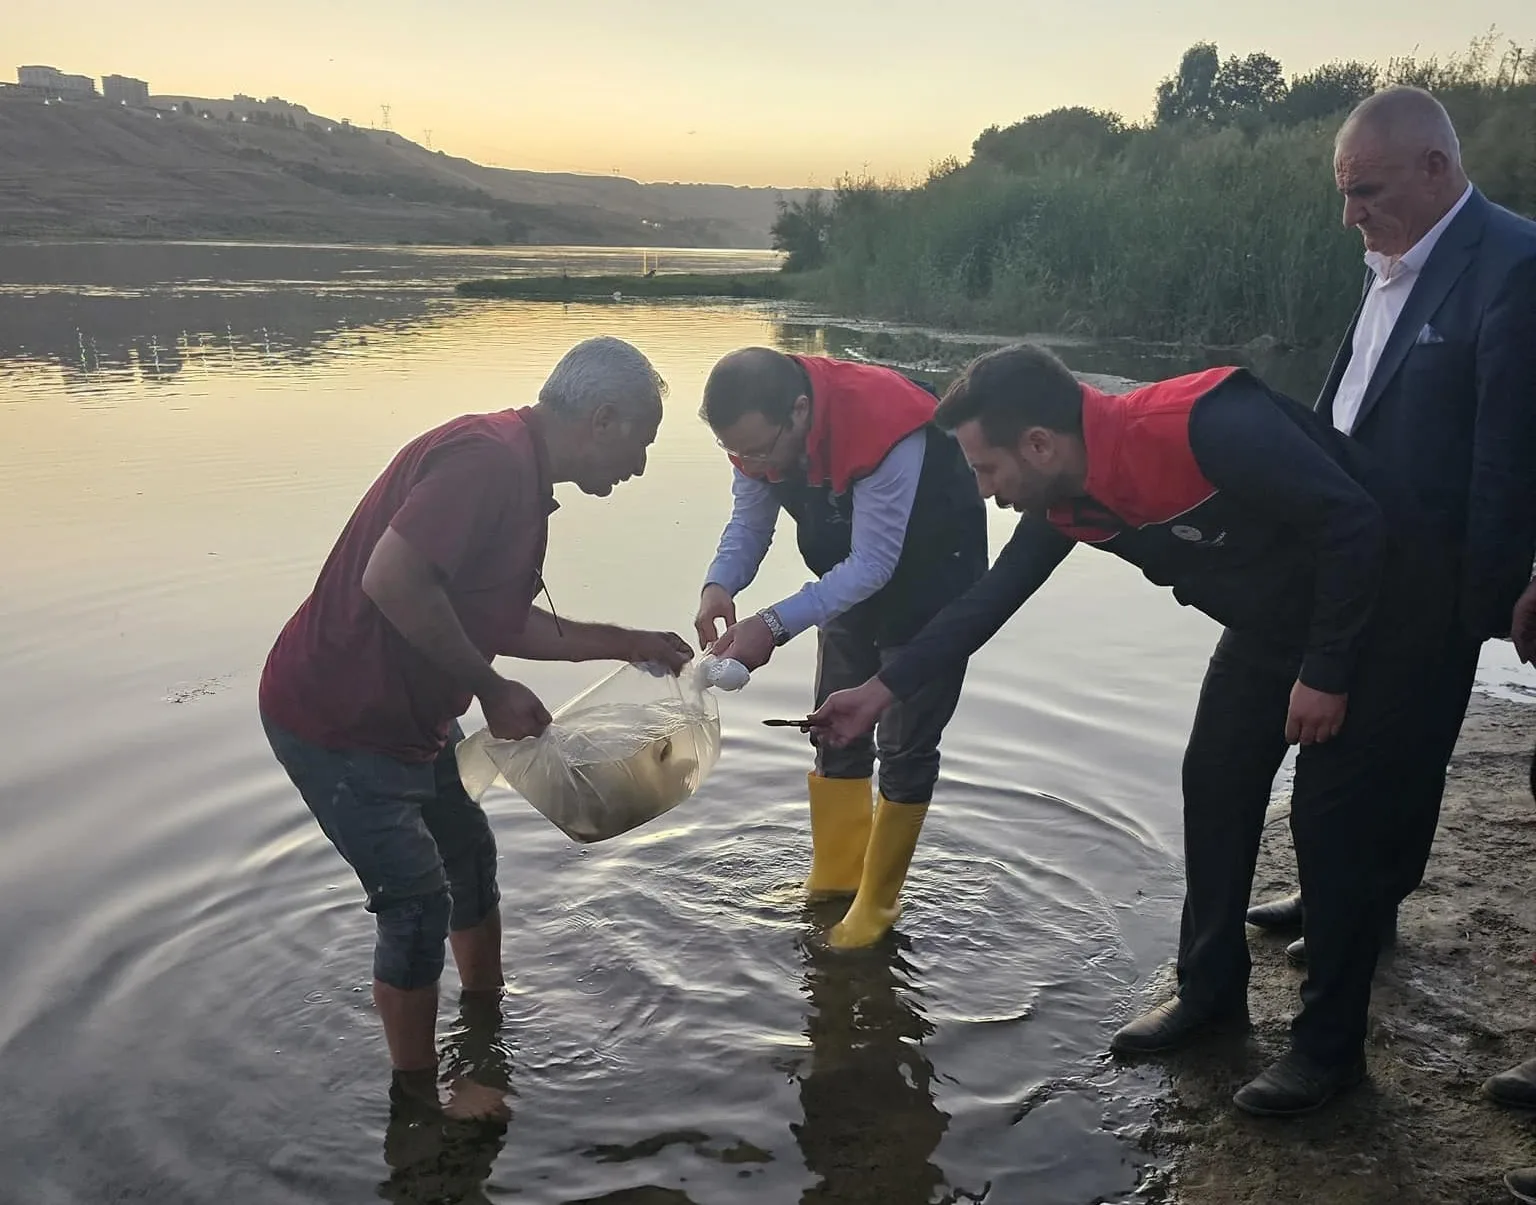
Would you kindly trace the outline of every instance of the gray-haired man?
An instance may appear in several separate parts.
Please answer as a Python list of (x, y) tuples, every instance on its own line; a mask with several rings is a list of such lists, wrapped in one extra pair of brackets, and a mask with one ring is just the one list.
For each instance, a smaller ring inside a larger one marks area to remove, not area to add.
[[(491, 659), (656, 661), (678, 670), (692, 654), (681, 636), (564, 621), (536, 608), (556, 481), (600, 497), (643, 470), (661, 420), (664, 383), (640, 351), (617, 339), (599, 338), (577, 345), (560, 361), (532, 407), (459, 417), (417, 437), (396, 455), (359, 504), (325, 563), (312, 592), (283, 629), (267, 660), (260, 687), (260, 712), (272, 748), (325, 833), (357, 874), (377, 921), (372, 990), (401, 1092), (435, 1101), (437, 993), (448, 940), (466, 992), (499, 992), (503, 984), (495, 842), (483, 811), (465, 795), (453, 760), (459, 717), (477, 697), (493, 735), (511, 740), (541, 733), (551, 717), (531, 690), (497, 673)], [(460, 1083), (449, 1108), (468, 1115), (501, 1111), (501, 1098), (481, 1085)]]

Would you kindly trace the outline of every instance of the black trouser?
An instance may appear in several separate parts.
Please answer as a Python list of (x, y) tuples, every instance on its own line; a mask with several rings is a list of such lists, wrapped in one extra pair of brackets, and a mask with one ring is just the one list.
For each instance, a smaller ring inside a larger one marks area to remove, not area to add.
[(1454, 752), (1473, 689), (1482, 642), (1454, 629), (1438, 647), (1425, 648), (1425, 655), (1435, 657), (1423, 698), (1420, 735), (1410, 748), (1419, 768), (1408, 777), (1401, 823), (1394, 823), (1389, 830), (1389, 903), (1395, 908), (1421, 884), (1432, 847), (1439, 817), (1449, 763)]
[[(1291, 826), (1304, 900), (1308, 968), (1291, 1037), (1298, 1051), (1323, 1063), (1339, 1063), (1356, 1057), (1364, 1042), (1371, 982), (1392, 890), (1393, 866), (1387, 834), (1399, 825), (1422, 835), (1438, 796), (1409, 786), (1424, 764), (1408, 754), (1419, 734), (1436, 662), (1424, 640), (1447, 630), (1439, 600), (1395, 598), (1389, 585), (1359, 651), (1342, 732), (1332, 740), (1300, 749), (1292, 798)], [(1245, 995), (1250, 966), (1244, 917), (1273, 779), (1286, 753), (1284, 727), (1301, 654), (1228, 629), (1219, 641), (1206, 674), (1184, 763), (1186, 890), (1178, 963), (1180, 997), (1202, 1011), (1237, 1005)]]
[[(1405, 746), (1405, 756), (1415, 759), (1418, 768), (1405, 776), (1403, 807), (1386, 833), (1389, 913), (1383, 924), (1389, 924), (1397, 907), (1421, 884), (1435, 837), (1450, 760), (1453, 756), (1475, 681), (1483, 641), (1464, 635), (1455, 625), (1442, 640), (1428, 643), (1424, 651), (1426, 658), (1434, 657), (1422, 698), (1419, 735)], [(1533, 760), (1533, 793), (1536, 793), (1536, 760)]]
[[(861, 779), (871, 778), (877, 749), (880, 762), (879, 790), (892, 803), (930, 803), (939, 772), (941, 736), (958, 703), (966, 671), (964, 664), (958, 671), (936, 678), (905, 699), (896, 702), (881, 716), (873, 739), (867, 735), (841, 749), (817, 748), (816, 773), (826, 778)], [(860, 686), (899, 654), (900, 648), (880, 649), (868, 634), (837, 618), (819, 631), (815, 694), (817, 708), (835, 691)]]

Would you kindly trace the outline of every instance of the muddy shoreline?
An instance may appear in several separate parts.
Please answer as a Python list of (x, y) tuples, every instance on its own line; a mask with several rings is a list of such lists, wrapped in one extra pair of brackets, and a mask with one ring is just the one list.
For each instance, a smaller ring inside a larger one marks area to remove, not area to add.
[[(1172, 1156), (1171, 1174), (1148, 1194), (1181, 1205), (1275, 1205), (1304, 1202), (1333, 1205), (1495, 1205), (1512, 1201), (1501, 1180), (1510, 1167), (1536, 1165), (1536, 1118), (1502, 1109), (1480, 1096), (1485, 1078), (1536, 1054), (1536, 807), (1527, 786), (1536, 710), (1478, 694), (1472, 704), (1453, 763), (1437, 842), (1424, 884), (1401, 910), (1399, 944), (1377, 970), (1368, 1043), (1369, 1081), (1312, 1117), (1278, 1122), (1248, 1118), (1231, 1107), (1230, 1095), (1284, 1049), (1302, 975), (1284, 960), (1285, 938), (1249, 930), (1255, 966), (1249, 994), (1253, 1030), (1164, 1060), (1173, 1091), (1147, 1136), (1148, 1146)], [(1271, 808), (1255, 880), (1256, 900), (1288, 891), (1295, 882), (1286, 804)]]

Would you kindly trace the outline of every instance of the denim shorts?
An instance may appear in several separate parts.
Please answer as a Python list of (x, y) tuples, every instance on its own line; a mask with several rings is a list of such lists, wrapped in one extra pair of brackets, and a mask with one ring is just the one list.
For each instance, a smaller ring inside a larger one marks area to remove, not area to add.
[(496, 844), (484, 810), (467, 796), (460, 782), (453, 750), (463, 731), (455, 724), (443, 753), (434, 762), (408, 763), (368, 751), (330, 751), (291, 734), (263, 717), (263, 725), (272, 749), (329, 840), (355, 872), (365, 892), (367, 909), (377, 917), (374, 978), (405, 990), (434, 984), (441, 975), (447, 932), (476, 927), (499, 905)]

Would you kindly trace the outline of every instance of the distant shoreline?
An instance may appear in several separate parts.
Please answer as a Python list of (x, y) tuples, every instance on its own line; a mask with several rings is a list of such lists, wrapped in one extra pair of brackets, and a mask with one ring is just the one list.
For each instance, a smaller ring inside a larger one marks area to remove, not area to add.
[(277, 234), (264, 238), (220, 234), (102, 233), (63, 231), (55, 233), (24, 233), (0, 232), (0, 247), (97, 244), (138, 246), (143, 245), (232, 246), (258, 248), (325, 248), (384, 251), (422, 249), (465, 252), (530, 251), (557, 249), (585, 249), (597, 251), (642, 251), (652, 254), (769, 254), (771, 249), (763, 246), (697, 245), (682, 243), (536, 241), (524, 242), (465, 241), (424, 239), (382, 238), (343, 239), (324, 235)]
[[(157, 245), (292, 249), (324, 249), (390, 251), (419, 249), (452, 251), (465, 253), (522, 251), (583, 250), (606, 252), (636, 251), (652, 255), (771, 255), (770, 248), (758, 246), (729, 246), (625, 242), (463, 242), (447, 240), (371, 239), (346, 240), (321, 236), (275, 235), (269, 238), (250, 238), (212, 234), (197, 235), (72, 233), (26, 234), (0, 232), (0, 246)], [(775, 275), (778, 269), (763, 269)]]
[(759, 271), (710, 273), (657, 273), (653, 275), (592, 275), (550, 274), (469, 280), (454, 285), (459, 296), (494, 299), (503, 298), (534, 300), (593, 300), (635, 298), (691, 298), (714, 297), (736, 299), (789, 300), (802, 296), (792, 289), (790, 279), (776, 269)]

